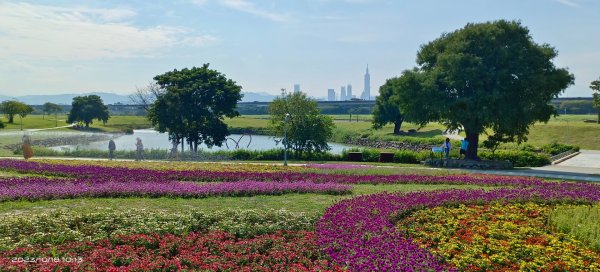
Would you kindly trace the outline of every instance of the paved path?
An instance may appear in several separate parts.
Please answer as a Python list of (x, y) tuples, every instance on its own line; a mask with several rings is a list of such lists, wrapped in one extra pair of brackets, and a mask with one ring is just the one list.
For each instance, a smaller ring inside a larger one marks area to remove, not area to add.
[(577, 155), (556, 165), (550, 165), (542, 167), (535, 167), (528, 169), (502, 170), (471, 170), (471, 172), (492, 174), (507, 175), (532, 176), (536, 177), (583, 181), (600, 182), (600, 151), (590, 150), (580, 150), (580, 154)]

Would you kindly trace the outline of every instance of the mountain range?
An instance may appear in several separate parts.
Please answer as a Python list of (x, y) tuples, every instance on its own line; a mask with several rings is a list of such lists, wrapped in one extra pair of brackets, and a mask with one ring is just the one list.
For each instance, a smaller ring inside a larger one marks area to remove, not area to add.
[[(65, 93), (67, 94), (45, 95), (36, 95), (12, 96), (0, 95), (0, 101), (11, 100), (16, 100), (31, 105), (41, 105), (47, 102), (66, 105), (71, 104), (74, 97), (86, 95), (92, 95), (92, 94), (100, 96), (105, 104), (115, 104), (119, 103), (124, 104), (131, 104), (131, 101), (128, 95), (121, 95), (113, 93), (101, 92), (91, 92), (89, 93), (79, 94)], [(244, 95), (241, 102), (252, 102), (256, 101), (261, 102), (270, 102), (277, 96), (264, 92), (242, 92)]]

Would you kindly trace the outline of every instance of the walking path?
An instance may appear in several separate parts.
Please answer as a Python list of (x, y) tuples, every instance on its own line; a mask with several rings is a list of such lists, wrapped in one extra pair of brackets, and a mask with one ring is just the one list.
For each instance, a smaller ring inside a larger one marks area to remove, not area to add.
[(580, 154), (573, 157), (558, 164), (532, 168), (528, 169), (502, 170), (469, 170), (470, 172), (491, 174), (508, 175), (530, 176), (546, 178), (600, 182), (600, 151), (592, 150), (580, 150)]

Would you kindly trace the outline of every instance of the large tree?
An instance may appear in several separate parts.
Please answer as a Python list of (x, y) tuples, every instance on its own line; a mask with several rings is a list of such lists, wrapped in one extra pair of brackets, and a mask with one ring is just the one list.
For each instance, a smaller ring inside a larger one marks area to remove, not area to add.
[(398, 78), (387, 79), (385, 84), (380, 87), (379, 94), (376, 99), (375, 106), (373, 110), (373, 115), (372, 126), (376, 129), (380, 129), (389, 123), (393, 123), (394, 125), (393, 134), (400, 134), (400, 129), (405, 117), (400, 110), (399, 103), (400, 105), (399, 97), (397, 93), (399, 91), (396, 87), (396, 82)]
[(591, 82), (590, 87), (594, 92), (593, 95), (593, 105), (598, 111), (598, 118), (597, 123), (600, 124), (600, 77), (599, 79)]
[(17, 114), (20, 118), (20, 130), (23, 130), (23, 118), (25, 117), (34, 111), (33, 107), (30, 106), (23, 103), (22, 102), (19, 106), (18, 104), (17, 113)]
[(235, 82), (219, 72), (209, 68), (209, 64), (205, 64), (201, 67), (194, 67), (190, 69), (175, 70), (153, 77), (158, 85), (157, 90), (161, 90), (151, 93), (157, 98), (150, 106), (148, 112), (148, 118), (159, 132), (168, 132), (170, 139), (180, 144), (185, 139), (193, 151), (197, 151), (198, 144), (205, 143), (209, 148), (214, 145), (221, 146), (229, 134), (227, 126), (224, 122), (224, 117), (232, 118), (239, 115), (236, 109), (238, 101), (242, 99), (241, 87)]
[(43, 104), (42, 109), (44, 115), (43, 116), (43, 120), (45, 117), (45, 115), (57, 114), (61, 112), (62, 111), (62, 107), (59, 105), (54, 103), (48, 102), (47, 102)]
[(79, 122), (83, 122), (88, 129), (90, 123), (91, 125), (94, 119), (101, 121), (104, 123), (106, 123), (110, 117), (107, 105), (106, 107), (103, 102), (100, 96), (96, 95), (89, 95), (87, 96), (78, 96), (73, 98), (71, 111), (68, 115), (67, 122), (70, 123)]
[(469, 144), (467, 158), (476, 159), (479, 135), (487, 130), (493, 131), (492, 137), (498, 141), (525, 141), (530, 126), (536, 122), (547, 122), (551, 116), (556, 114), (555, 108), (549, 104), (551, 99), (555, 98), (574, 82), (574, 76), (565, 69), (556, 67), (552, 61), (557, 55), (557, 51), (548, 44), (538, 44), (533, 41), (528, 29), (519, 22), (501, 20), (487, 23), (468, 24), (463, 28), (443, 35), (439, 38), (421, 47), (417, 55), (419, 73), (423, 74), (425, 89), (434, 88), (436, 92), (426, 91), (414, 93), (414, 97), (425, 98), (435, 105), (434, 114), (421, 118), (421, 122), (431, 118), (444, 124), (450, 129), (464, 128)]
[(305, 93), (299, 92), (287, 93), (283, 91), (282, 96), (276, 98), (269, 105), (269, 112), (271, 116), (270, 122), (270, 126), (277, 136), (288, 135), (283, 141), (284, 147), (293, 149), (298, 156), (305, 152), (310, 153), (328, 151), (330, 148), (326, 142), (332, 137), (334, 124), (332, 118), (321, 114), (316, 102), (308, 98)]
[(8, 119), (8, 123), (14, 123), (14, 117), (18, 115), (21, 112), (29, 106), (21, 102), (13, 100), (6, 100), (8, 101), (3, 101), (0, 105), (0, 110), (6, 115)]
[[(394, 123), (394, 134), (399, 134), (401, 125), (405, 121), (413, 122), (423, 126), (428, 122), (437, 118), (437, 114), (434, 109), (438, 108), (434, 101), (430, 100), (428, 92), (435, 92), (424, 78), (424, 75), (417, 70), (405, 70), (400, 77), (388, 79), (385, 84), (380, 87), (380, 94), (377, 98), (375, 107), (373, 111), (373, 128), (380, 129), (388, 123)], [(420, 93), (417, 97), (416, 93)]]

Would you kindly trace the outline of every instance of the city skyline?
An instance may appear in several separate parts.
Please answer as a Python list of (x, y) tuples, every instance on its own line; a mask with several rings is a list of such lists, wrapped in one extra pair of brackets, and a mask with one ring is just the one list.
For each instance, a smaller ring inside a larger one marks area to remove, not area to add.
[(0, 82), (0, 95), (22, 95), (101, 92), (128, 94), (148, 85), (154, 76), (176, 69), (198, 67), (206, 63), (242, 86), (244, 92), (264, 92), (277, 95), (282, 87), (293, 90), (293, 83), (300, 83), (303, 91), (314, 97), (321, 97), (327, 89), (349, 83), (354, 85), (357, 98), (364, 92), (360, 79), (364, 71), (356, 68), (367, 63), (374, 69), (371, 79), (370, 98), (374, 97), (385, 80), (400, 75), (402, 71), (415, 67), (416, 53), (422, 45), (472, 22), (482, 22), (502, 19), (519, 21), (528, 28), (534, 41), (539, 44), (548, 43), (560, 52), (554, 62), (559, 67), (565, 67), (576, 76), (575, 84), (567, 89), (563, 97), (592, 96), (588, 84), (600, 76), (597, 65), (600, 61), (600, 37), (591, 34), (600, 32), (597, 15), (600, 11), (600, 1), (583, 0), (481, 1), (458, 0), (454, 1), (330, 0), (186, 0), (165, 2), (136, 0), (116, 1), (85, 1), (63, 0), (57, 1), (0, 1), (0, 72), (3, 76)]

